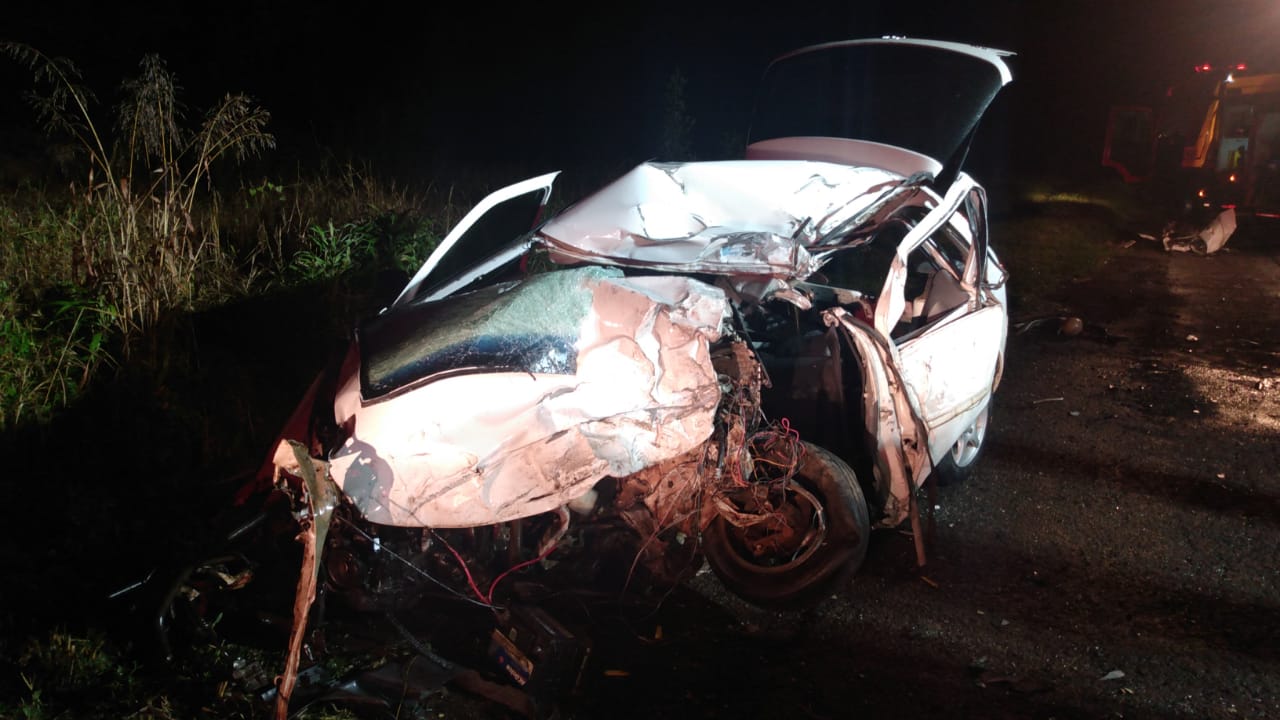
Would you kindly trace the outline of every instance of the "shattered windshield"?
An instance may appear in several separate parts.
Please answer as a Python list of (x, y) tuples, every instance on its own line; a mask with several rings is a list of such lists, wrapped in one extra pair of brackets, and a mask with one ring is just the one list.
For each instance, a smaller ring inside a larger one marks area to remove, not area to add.
[(765, 73), (750, 135), (750, 143), (781, 137), (836, 137), (868, 140), (912, 150), (945, 162), (959, 149), (1003, 84), (1000, 69), (986, 59), (936, 46), (887, 43), (824, 46), (776, 60)]
[(592, 278), (621, 276), (618, 270), (590, 267), (532, 276), (521, 282), (504, 283), (437, 301), (411, 303), (372, 318), (359, 326), (362, 395), (366, 401), (392, 394), (435, 376), (481, 369), (486, 372), (507, 371), (565, 374), (576, 372), (576, 344), (582, 320), (590, 310), (592, 296), (585, 283)]

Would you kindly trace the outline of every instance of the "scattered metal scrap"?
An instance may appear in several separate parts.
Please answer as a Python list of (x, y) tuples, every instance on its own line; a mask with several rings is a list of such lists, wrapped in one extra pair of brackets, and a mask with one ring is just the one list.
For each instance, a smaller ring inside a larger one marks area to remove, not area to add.
[(298, 667), (309, 612), (315, 597), (321, 564), (319, 548), (324, 548), (332, 513), (338, 502), (338, 492), (327, 472), (327, 463), (311, 458), (306, 448), (297, 442), (281, 441), (274, 455), (275, 483), (278, 487), (284, 480), (285, 473), (301, 478), (307, 507), (298, 517), (300, 529), (297, 538), (303, 545), (303, 553), (293, 612), (293, 625), (289, 642), (285, 669), (279, 679), (275, 710), (276, 720), (285, 720), (288, 716), (289, 700), (296, 684)]
[(1234, 208), (1228, 208), (1202, 227), (1197, 228), (1180, 221), (1172, 221), (1166, 225), (1159, 237), (1148, 234), (1140, 233), (1140, 237), (1148, 240), (1160, 242), (1165, 252), (1192, 252), (1199, 255), (1211, 255), (1222, 249), (1237, 227)]
[(1068, 337), (1082, 337), (1108, 343), (1114, 343), (1126, 338), (1111, 334), (1105, 327), (1094, 323), (1087, 323), (1078, 316), (1064, 315), (1048, 315), (1011, 324), (1014, 334), (1020, 335), (1032, 330), (1048, 331), (1052, 330), (1056, 335)]

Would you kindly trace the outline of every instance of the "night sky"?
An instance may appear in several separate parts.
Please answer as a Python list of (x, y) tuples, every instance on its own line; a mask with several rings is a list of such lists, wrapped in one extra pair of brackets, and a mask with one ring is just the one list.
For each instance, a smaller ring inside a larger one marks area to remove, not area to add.
[[(688, 79), (684, 103), (693, 119), (693, 150), (698, 157), (723, 157), (740, 143), (748, 121), (756, 82), (770, 57), (815, 42), (890, 34), (964, 41), (1016, 51), (1015, 80), (975, 150), (979, 161), (1042, 170), (1056, 165), (1093, 166), (1108, 104), (1149, 99), (1200, 62), (1246, 61), (1255, 67), (1280, 66), (1280, 4), (1273, 0), (1063, 1), (974, 0), (951, 2), (603, 3), (566, 8), (526, 2), (512, 10), (473, 0), (450, 3), (227, 2), (188, 8), (179, 4), (29, 3), (0, 27), (0, 35), (76, 61), (105, 102), (145, 53), (160, 53), (179, 77), (188, 106), (203, 108), (225, 91), (247, 91), (272, 112), (282, 161), (325, 155), (362, 158), (409, 181), (496, 169), (513, 173), (592, 166), (616, 172), (655, 155), (665, 88), (676, 68)], [(19, 96), (28, 78), (5, 58), (0, 119), (7, 128), (0, 153), (32, 152), (20, 127), (31, 119)]]

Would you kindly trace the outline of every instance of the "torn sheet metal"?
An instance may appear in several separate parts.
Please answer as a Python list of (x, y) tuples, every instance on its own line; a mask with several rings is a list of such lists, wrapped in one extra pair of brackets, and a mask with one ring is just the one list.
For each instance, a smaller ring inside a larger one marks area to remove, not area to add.
[[(369, 521), (399, 526), (466, 527), (490, 524), (553, 510), (585, 493), (603, 476), (623, 477), (698, 447), (712, 432), (720, 391), (709, 353), (709, 344), (719, 338), (728, 308), (724, 291), (692, 279), (674, 276), (622, 277), (619, 271), (607, 268), (580, 268), (548, 273), (539, 281), (563, 285), (567, 294), (583, 291), (591, 300), (575, 331), (573, 373), (510, 372), (452, 375), (410, 388), (388, 402), (361, 402), (359, 379), (352, 374), (341, 385), (335, 401), (335, 420), (352, 434), (330, 457), (333, 478)], [(521, 310), (497, 301), (492, 313), (547, 315), (547, 307), (528, 303)]]
[(1209, 255), (1217, 252), (1224, 246), (1237, 227), (1235, 211), (1232, 207), (1223, 211), (1198, 232), (1178, 232), (1175, 226), (1171, 224), (1162, 235), (1161, 242), (1165, 252), (1193, 252), (1200, 255)]
[(896, 349), (871, 327), (859, 321), (842, 308), (836, 307), (823, 312), (823, 318), (829, 327), (840, 327), (853, 344), (862, 374), (864, 391), (864, 421), (869, 433), (875, 437), (875, 457), (874, 470), (876, 485), (884, 497), (883, 516), (877, 524), (881, 527), (896, 527), (910, 516), (912, 493), (925, 481), (933, 467), (928, 448), (928, 432), (912, 394), (897, 369)]
[(297, 538), (304, 546), (293, 610), (293, 621), (284, 670), (277, 682), (275, 720), (285, 720), (288, 716), (289, 702), (297, 680), (301, 650), (311, 606), (315, 599), (321, 558), (333, 511), (338, 505), (339, 495), (328, 475), (326, 463), (311, 458), (305, 446), (295, 441), (282, 440), (277, 447), (274, 458), (276, 484), (283, 482), (281, 474), (286, 473), (302, 480), (306, 507), (299, 519), (300, 531)]
[(720, 227), (713, 227), (689, 237), (646, 246), (629, 251), (622, 257), (603, 255), (569, 246), (554, 246), (554, 257), (559, 262), (601, 262), (635, 266), (662, 266), (664, 270), (673, 272), (754, 275), (784, 278), (804, 278), (815, 272), (822, 265), (805, 248), (793, 240), (770, 233), (735, 231)]
[(872, 203), (884, 187), (903, 178), (881, 169), (802, 161), (729, 161), (681, 164), (644, 163), (548, 223), (539, 232), (557, 257), (625, 265), (660, 265), (674, 271), (761, 275), (792, 279), (808, 277), (820, 264), (806, 250), (825, 234)]
[(941, 202), (929, 210), (928, 214), (910, 230), (898, 245), (880, 295), (881, 301), (877, 304), (874, 322), (876, 330), (885, 338), (889, 338), (894, 328), (907, 310), (907, 302), (902, 289), (905, 285), (911, 253), (939, 228), (950, 221), (961, 207), (975, 185), (971, 177), (962, 173), (952, 185)]

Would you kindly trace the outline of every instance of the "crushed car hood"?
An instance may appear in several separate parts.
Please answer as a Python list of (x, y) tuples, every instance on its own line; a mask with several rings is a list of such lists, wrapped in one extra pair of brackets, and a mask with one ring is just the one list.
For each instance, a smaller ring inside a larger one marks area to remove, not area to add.
[[(693, 279), (676, 276), (625, 277), (615, 268), (584, 267), (542, 273), (517, 284), (394, 309), (360, 328), (361, 353), (349, 357), (334, 404), (335, 420), (350, 436), (330, 454), (332, 477), (367, 520), (381, 524), (420, 527), (471, 527), (528, 516), (560, 507), (587, 492), (603, 476), (623, 477), (696, 448), (710, 436), (721, 391), (709, 355), (709, 345), (720, 337), (728, 306), (724, 292)], [(418, 323), (430, 314), (450, 317), (452, 322)]]
[(561, 259), (634, 266), (660, 266), (664, 271), (767, 276), (788, 279), (806, 278), (820, 266), (818, 243), (834, 228), (874, 203), (883, 191), (900, 183), (902, 177), (886, 170), (809, 161), (729, 161), (693, 163), (644, 163), (542, 226), (539, 235)]

